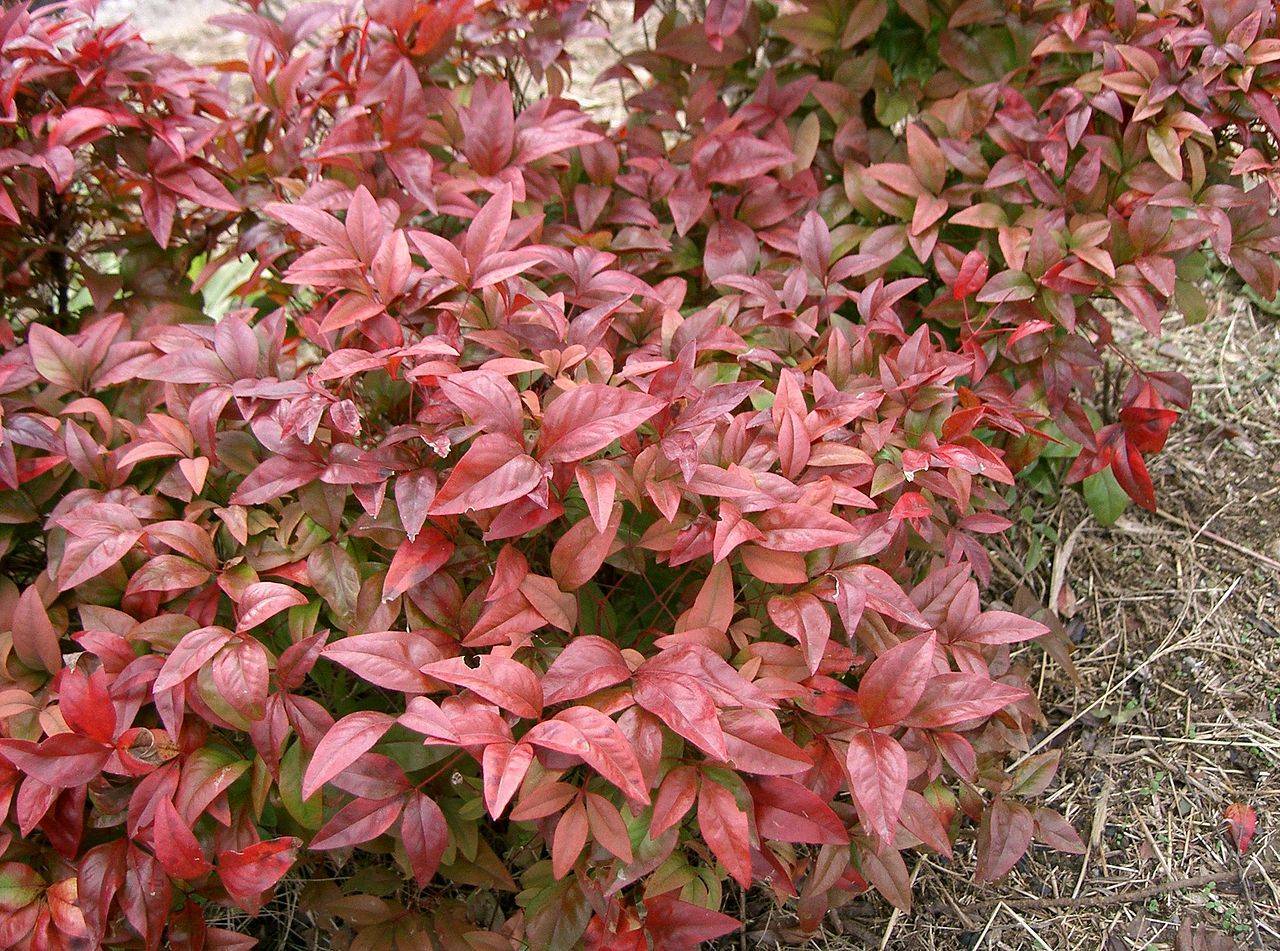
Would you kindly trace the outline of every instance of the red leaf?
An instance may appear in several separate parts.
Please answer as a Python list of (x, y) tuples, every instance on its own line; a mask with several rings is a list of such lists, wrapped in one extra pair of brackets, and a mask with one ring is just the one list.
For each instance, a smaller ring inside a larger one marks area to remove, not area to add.
[(682, 821), (695, 802), (698, 786), (698, 772), (694, 766), (682, 765), (674, 768), (664, 777), (653, 805), (649, 833), (650, 838), (655, 841), (670, 828)]
[(1257, 812), (1251, 807), (1241, 803), (1231, 803), (1224, 812), (1224, 817), (1232, 840), (1241, 855), (1247, 851), (1256, 833), (1257, 821)]
[(33, 366), (38, 374), (50, 383), (72, 390), (79, 390), (84, 386), (87, 369), (82, 351), (75, 343), (53, 329), (39, 323), (32, 323), (27, 330), (27, 346)]
[(887, 844), (892, 841), (908, 778), (908, 763), (905, 751), (897, 741), (887, 735), (870, 730), (859, 730), (851, 739), (846, 763), (851, 791), (861, 819), (868, 832)]
[(181, 819), (173, 805), (168, 799), (162, 799), (157, 803), (153, 831), (153, 850), (156, 857), (169, 875), (179, 879), (194, 880), (210, 872), (214, 868), (207, 859), (190, 827)]
[(471, 422), (488, 432), (505, 434), (519, 441), (523, 435), (523, 413), (519, 395), (506, 377), (488, 370), (462, 371), (443, 378), (440, 383), (441, 393), (468, 417)]
[(266, 649), (258, 641), (251, 638), (236, 639), (217, 655), (210, 666), (211, 678), (221, 697), (236, 711), (251, 721), (261, 719), (264, 713), (269, 683), (269, 659)]
[(543, 471), (538, 462), (526, 454), (522, 445), (508, 435), (484, 434), (475, 439), (467, 452), (454, 467), (449, 477), (437, 492), (429, 511), (436, 515), (461, 514), (471, 510), (495, 508), (531, 493), (543, 480)]
[(654, 714), (674, 731), (717, 760), (724, 761), (729, 756), (724, 733), (718, 721), (715, 701), (707, 690), (694, 679), (649, 678), (638, 679), (633, 689), (633, 695), (637, 703)]
[(663, 895), (645, 899), (645, 930), (653, 939), (655, 948), (682, 951), (699, 947), (703, 943), (728, 934), (739, 929), (741, 923), (730, 916), (678, 899), (674, 891)]
[(620, 437), (632, 432), (664, 407), (665, 402), (643, 393), (600, 384), (583, 384), (554, 399), (544, 412), (537, 452), (538, 458), (546, 463), (573, 462), (584, 459), (601, 450)]
[(1141, 453), (1124, 439), (1116, 449), (1111, 460), (1111, 469), (1117, 481), (1127, 494), (1138, 504), (1149, 511), (1156, 511), (1156, 505), (1154, 487), (1147, 467)]
[(153, 688), (157, 692), (173, 688), (197, 672), (203, 665), (214, 657), (232, 638), (232, 632), (222, 627), (205, 627), (193, 631), (183, 636), (166, 660), (155, 681)]
[(463, 244), (463, 253), (473, 271), (479, 268), (487, 258), (499, 251), (505, 240), (512, 220), (513, 200), (512, 187), (505, 183), (493, 194), (468, 225)]
[(106, 675), (100, 671), (91, 676), (86, 676), (79, 668), (64, 671), (59, 682), (58, 708), (67, 724), (75, 731), (104, 744), (111, 743), (115, 737), (117, 724), (117, 713), (106, 686)]
[(592, 837), (607, 850), (628, 865), (634, 861), (628, 830), (617, 808), (605, 798), (597, 794), (588, 792), (584, 796), (584, 802)]
[(6, 862), (0, 865), (0, 913), (11, 915), (37, 901), (46, 889), (46, 882), (32, 868), (19, 862)]
[(916, 705), (930, 680), (935, 676), (934, 661), (936, 638), (932, 631), (894, 646), (876, 658), (864, 673), (858, 688), (858, 703), (870, 727), (878, 727), (900, 723)]
[(580, 797), (574, 801), (560, 818), (554, 832), (552, 842), (552, 856), (553, 874), (556, 879), (561, 879), (572, 869), (586, 844), (589, 828), (589, 821), (583, 801)]
[(66, 517), (58, 522), (68, 529), (69, 536), (57, 573), (59, 591), (66, 591), (86, 582), (117, 564), (128, 554), (143, 535), (137, 518), (121, 506), (112, 506), (112, 509), (121, 509), (122, 513), (114, 513), (108, 507), (111, 503), (105, 503), (97, 508), (109, 517), (94, 520), (92, 524), (73, 526)]
[(592, 463), (575, 467), (575, 477), (593, 522), (600, 532), (604, 532), (614, 506), (617, 481), (616, 475), (607, 462)]
[(299, 591), (286, 585), (274, 582), (254, 582), (247, 586), (241, 594), (238, 605), (239, 616), (236, 629), (237, 633), (241, 633), (259, 625), (291, 607), (307, 604), (307, 598)]
[(85, 785), (97, 776), (106, 764), (112, 752), (110, 746), (86, 736), (70, 733), (59, 733), (46, 739), (38, 745), (29, 741), (10, 739), (0, 739), (0, 754), (25, 774), (48, 786), (60, 789)]
[(313, 459), (299, 460), (279, 455), (271, 455), (247, 476), (232, 495), (231, 504), (249, 506), (274, 501), (311, 482), (319, 476), (324, 468), (323, 464)]
[(849, 835), (840, 819), (822, 799), (803, 785), (792, 780), (778, 777), (763, 777), (746, 781), (754, 804), (757, 829), (761, 837), (778, 841), (798, 843), (843, 845), (849, 843)]
[(35, 584), (25, 589), (12, 610), (12, 639), (13, 649), (23, 664), (32, 669), (43, 669), (54, 674), (62, 667), (62, 655), (58, 635), (51, 622)]
[(632, 746), (615, 721), (599, 711), (587, 706), (574, 706), (556, 715), (553, 719), (537, 724), (526, 733), (523, 741), (580, 757), (601, 775), (633, 800), (648, 803), (649, 796), (641, 769)]
[(261, 905), (263, 893), (272, 888), (293, 865), (299, 840), (290, 836), (257, 843), (239, 851), (223, 851), (217, 857), (218, 874), (228, 894), (236, 904), (250, 914), (255, 914)]
[(856, 542), (861, 535), (850, 524), (840, 517), (812, 506), (795, 503), (787, 503), (775, 507), (763, 513), (755, 524), (765, 536), (758, 542), (762, 547), (775, 551), (805, 553), (842, 544)]
[(1086, 847), (1076, 830), (1057, 812), (1048, 808), (1040, 807), (1035, 809), (1033, 814), (1035, 839), (1056, 850), (1073, 854), (1085, 854)]
[(388, 830), (400, 816), (403, 803), (400, 797), (378, 800), (374, 800), (358, 797), (345, 805), (320, 829), (308, 844), (311, 850), (324, 850), (348, 847), (371, 841)]
[(716, 857), (744, 888), (749, 887), (752, 879), (748, 816), (738, 805), (733, 793), (720, 784), (705, 779), (700, 786), (698, 796), (698, 824), (703, 839)]
[(940, 728), (987, 717), (1009, 705), (1020, 701), (1030, 696), (1025, 689), (994, 681), (978, 675), (962, 673), (948, 673), (934, 676), (929, 682), (914, 709), (898, 721), (904, 725), (921, 728)]
[(139, 125), (139, 120), (128, 111), (111, 112), (100, 108), (83, 106), (68, 109), (51, 127), (47, 142), (50, 148), (62, 145), (72, 146), (83, 144), (80, 140), (88, 133), (96, 131), (110, 125), (127, 127)]
[(559, 537), (552, 550), (550, 564), (552, 576), (563, 591), (574, 592), (593, 579), (613, 547), (621, 522), (622, 508), (615, 508), (604, 531), (598, 530), (590, 518), (581, 519)]
[(984, 286), (988, 273), (988, 264), (984, 255), (976, 249), (967, 253), (962, 262), (952, 287), (953, 299), (961, 300), (979, 292)]
[(417, 882), (424, 887), (434, 877), (449, 839), (448, 827), (444, 816), (436, 802), (424, 793), (415, 791), (410, 797), (404, 809), (400, 830), (402, 840)]
[(577, 699), (599, 690), (624, 682), (631, 677), (631, 672), (619, 648), (610, 641), (596, 635), (582, 635), (571, 640), (560, 653), (542, 678), (542, 686), (545, 704), (551, 705)]
[(544, 781), (522, 795), (521, 799), (511, 813), (510, 818), (516, 821), (527, 821), (544, 818), (563, 810), (579, 792), (579, 788), (557, 781), (548, 782)]
[(963, 634), (963, 640), (984, 644), (999, 644), (1016, 643), (1040, 637), (1049, 633), (1049, 629), (1044, 625), (1012, 612), (994, 610), (983, 612), (967, 626)]
[(884, 848), (877, 852), (860, 845), (857, 849), (858, 866), (862, 876), (893, 906), (904, 912), (911, 912), (911, 878), (901, 854), (896, 848)]
[(706, 34), (713, 49), (719, 50), (723, 49), (723, 40), (733, 35), (741, 26), (745, 18), (749, 5), (748, 0), (710, 0), (706, 6), (705, 27)]
[(437, 488), (437, 476), (433, 469), (421, 469), (416, 471), (402, 474), (395, 478), (394, 494), (397, 510), (406, 533), (411, 541), (415, 539), (425, 523), (430, 506), (433, 501)]
[(435, 702), (424, 696), (417, 696), (410, 699), (406, 712), (399, 717), (397, 722), (406, 727), (427, 737), (431, 740), (447, 744), (460, 745), (460, 740), (452, 724), (447, 716)]
[(533, 760), (533, 747), (527, 743), (493, 742), (485, 746), (482, 761), (485, 803), (490, 815), (495, 819), (499, 817), (519, 788)]
[(770, 598), (767, 607), (769, 617), (777, 627), (800, 642), (810, 673), (817, 673), (831, 633), (831, 619), (824, 607), (813, 594), (801, 592), (790, 596), (781, 595)]
[(721, 711), (720, 715), (721, 725), (725, 735), (729, 762), (739, 771), (762, 775), (792, 775), (806, 771), (813, 765), (809, 757), (782, 732), (776, 715), (767, 710), (737, 709)]
[(390, 601), (425, 581), (448, 562), (455, 549), (455, 544), (442, 533), (428, 526), (422, 529), (414, 540), (403, 542), (397, 550), (388, 569), (384, 582), (382, 596), (384, 601)]
[(676, 732), (719, 761), (728, 759), (728, 748), (724, 732), (717, 719), (717, 708), (746, 706), (759, 709), (771, 706), (757, 687), (745, 679), (729, 664), (703, 645), (685, 644), (666, 649), (636, 670), (633, 695), (637, 703), (654, 714)]
[(949, 858), (953, 854), (947, 830), (938, 815), (925, 797), (909, 788), (905, 792), (899, 819), (904, 829), (928, 847)]
[(980, 883), (992, 882), (1006, 875), (1017, 863), (1031, 845), (1034, 826), (1032, 814), (1026, 807), (997, 796), (982, 820), (977, 841), (977, 859), (976, 880)]
[(677, 633), (694, 630), (708, 630), (723, 634), (728, 632), (737, 608), (734, 593), (732, 574), (729, 564), (719, 561), (711, 567), (691, 608), (678, 619), (676, 627)]
[(419, 668), (440, 659), (441, 651), (431, 640), (420, 633), (404, 631), (385, 631), (347, 637), (328, 645), (323, 652), (324, 657), (350, 670), (363, 680), (380, 687), (410, 693), (422, 693), (428, 689), (429, 682)]

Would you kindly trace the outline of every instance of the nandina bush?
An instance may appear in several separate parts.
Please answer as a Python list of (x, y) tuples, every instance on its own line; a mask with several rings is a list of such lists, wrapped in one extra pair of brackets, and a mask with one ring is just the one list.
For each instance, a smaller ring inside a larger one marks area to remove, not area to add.
[[(1051, 782), (1058, 754), (1033, 746), (1040, 717), (1025, 671), (1064, 646), (1044, 623), (993, 606), (984, 537), (1006, 530), (1017, 481), (1047, 446), (1075, 462), (1052, 479), (1110, 479), (1142, 505), (1155, 505), (1146, 463), (1190, 397), (1186, 381), (1123, 354), (1110, 327), (1125, 318), (1154, 333), (1170, 309), (1194, 320), (1205, 305), (1196, 281), (1211, 254), (1268, 298), (1276, 295), (1280, 227), (1273, 222), (1280, 46), (1266, 2), (829, 2), (783, 6), (714, 0), (702, 18), (636, 4), (653, 40), (608, 71), (628, 91), (627, 122), (613, 127), (562, 96), (583, 70), (572, 41), (609, 30), (588, 4), (366, 1), (361, 10), (315, 4), (222, 18), (249, 38), (246, 60), (199, 71), (92, 17), (91, 5), (0, 16), (0, 247), (5, 334), (0, 362), (0, 550), (0, 947), (246, 947), (253, 939), (205, 920), (259, 911), (285, 876), (314, 880), (301, 899), (360, 946), (685, 948), (735, 929), (728, 883), (785, 902), (803, 930), (868, 888), (906, 910), (914, 850), (955, 858), (982, 882), (1005, 875), (1035, 841), (1070, 852), (1082, 846), (1067, 820), (1034, 800)], [(1127, 374), (1118, 407), (1093, 395), (1104, 359)]]

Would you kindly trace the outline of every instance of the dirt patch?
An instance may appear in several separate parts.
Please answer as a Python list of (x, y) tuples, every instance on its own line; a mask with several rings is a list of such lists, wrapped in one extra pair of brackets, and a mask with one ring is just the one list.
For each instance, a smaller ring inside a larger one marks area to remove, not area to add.
[(244, 38), (208, 24), (209, 19), (236, 9), (227, 0), (108, 0), (102, 0), (97, 16), (101, 22), (112, 23), (127, 20), (148, 40), (183, 57), (193, 63), (206, 64), (244, 53)]

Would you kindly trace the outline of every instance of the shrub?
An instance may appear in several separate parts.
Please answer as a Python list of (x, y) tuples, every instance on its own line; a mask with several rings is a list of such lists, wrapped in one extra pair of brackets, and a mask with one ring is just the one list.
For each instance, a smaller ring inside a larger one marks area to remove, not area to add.
[[(0, 21), (0, 245), (7, 338), (0, 368), (3, 564), (0, 649), (0, 946), (244, 946), (249, 939), (205, 922), (220, 905), (255, 914), (291, 868), (345, 883), (312, 885), (312, 909), (346, 923), (362, 948), (431, 940), (445, 947), (690, 947), (738, 927), (721, 909), (726, 881), (793, 900), (802, 929), (869, 887), (904, 910), (911, 902), (906, 853), (975, 838), (979, 881), (1003, 876), (1035, 841), (1070, 852), (1082, 844), (1065, 819), (1034, 801), (1052, 780), (1058, 754), (1031, 746), (1041, 717), (1026, 680), (1028, 640), (1064, 658), (1066, 645), (1044, 623), (992, 606), (983, 537), (1006, 530), (1016, 474), (1029, 469), (1155, 505), (1146, 463), (1191, 395), (1179, 376), (1143, 370), (1118, 348), (1110, 324), (1122, 314), (1153, 334), (1171, 307), (1193, 320), (1205, 307), (1196, 282), (1211, 252), (1268, 298), (1276, 295), (1276, 13), (1267, 3), (831, 2), (782, 7), (713, 0), (702, 19), (674, 9), (650, 12), (654, 41), (607, 72), (629, 89), (627, 123), (610, 128), (561, 96), (574, 72), (573, 41), (605, 29), (587, 5), (369, 1), (349, 13), (321, 4), (223, 18), (251, 41), (228, 86), (82, 11), (6, 11)], [(1098, 366), (1110, 354), (1128, 373), (1118, 411), (1093, 394)], [(482, 918), (467, 890), (499, 894)]]

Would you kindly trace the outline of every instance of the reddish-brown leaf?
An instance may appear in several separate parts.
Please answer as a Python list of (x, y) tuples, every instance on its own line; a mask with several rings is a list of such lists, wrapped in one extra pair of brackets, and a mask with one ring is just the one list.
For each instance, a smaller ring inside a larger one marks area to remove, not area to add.
[(1034, 822), (1031, 812), (1025, 806), (997, 796), (983, 817), (977, 841), (977, 862), (976, 877), (979, 882), (992, 882), (1006, 875), (1023, 856), (1031, 845), (1034, 828)]
[(515, 660), (495, 654), (482, 655), (476, 668), (469, 666), (465, 658), (457, 657), (428, 664), (422, 668), (423, 673), (442, 681), (471, 690), (479, 696), (520, 717), (533, 718), (539, 717), (543, 706), (542, 686), (535, 674), (527, 667)]
[(554, 399), (545, 411), (537, 451), (538, 458), (546, 463), (576, 462), (591, 456), (622, 436), (632, 432), (664, 407), (663, 401), (640, 392), (599, 384), (583, 384)]
[(551, 705), (577, 699), (599, 690), (621, 683), (632, 676), (619, 648), (610, 641), (595, 635), (584, 635), (573, 638), (555, 659), (542, 679), (545, 703)]
[(635, 801), (648, 802), (649, 797), (635, 752), (626, 736), (611, 718), (591, 707), (576, 706), (563, 711), (550, 720), (537, 724), (525, 734), (523, 741), (580, 757), (606, 779)]
[(580, 797), (572, 803), (557, 822), (552, 841), (552, 859), (553, 873), (556, 879), (561, 879), (569, 872), (577, 861), (586, 843), (589, 829), (589, 822), (585, 805)]
[(449, 839), (449, 834), (445, 817), (435, 801), (424, 793), (416, 791), (410, 795), (404, 809), (400, 829), (401, 837), (416, 881), (424, 887), (434, 877)]
[(936, 636), (931, 632), (908, 640), (891, 648), (876, 658), (864, 673), (858, 688), (858, 703), (868, 724), (874, 728), (900, 723), (914, 708), (936, 673), (934, 663)]

